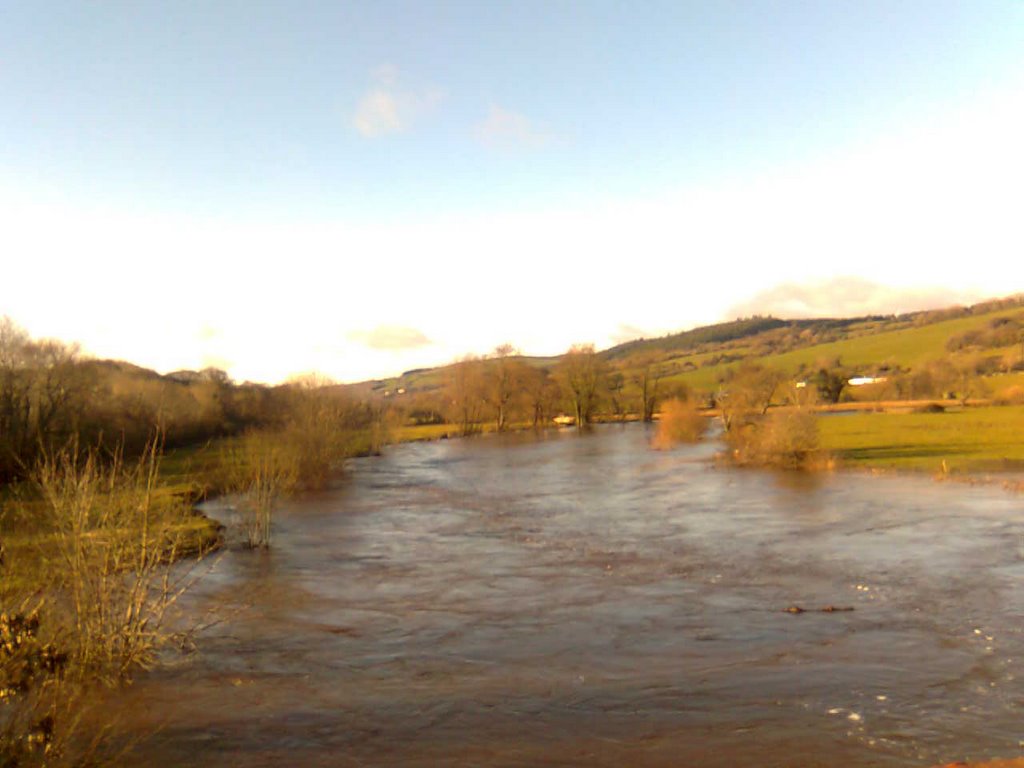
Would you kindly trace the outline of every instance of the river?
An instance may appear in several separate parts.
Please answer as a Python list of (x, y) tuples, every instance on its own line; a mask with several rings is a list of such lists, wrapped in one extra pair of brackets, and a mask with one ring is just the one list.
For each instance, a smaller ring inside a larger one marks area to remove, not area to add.
[[(331, 489), (287, 502), (277, 515), (271, 551), (228, 550), (183, 604), (193, 618), (210, 612), (221, 621), (199, 637), (197, 653), (139, 679), (110, 706), (116, 721), (144, 738), (130, 759), (139, 766), (923, 766), (948, 760), (1021, 755), (1024, 658), (1024, 519), (1021, 498), (997, 488), (858, 474), (802, 475), (719, 467), (710, 461), (715, 443), (652, 452), (644, 425), (615, 425), (587, 434), (511, 435), (395, 446), (383, 457), (358, 459)], [(227, 518), (231, 509), (214, 501), (209, 513)]]

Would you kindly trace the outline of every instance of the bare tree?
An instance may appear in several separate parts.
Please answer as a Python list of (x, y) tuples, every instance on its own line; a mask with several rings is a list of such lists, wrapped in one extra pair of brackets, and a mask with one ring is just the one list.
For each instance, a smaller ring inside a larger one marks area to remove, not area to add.
[(507, 429), (513, 400), (522, 391), (524, 380), (524, 364), (515, 357), (518, 353), (511, 344), (502, 344), (494, 350), (487, 374), (486, 381), (487, 399), (494, 411), (496, 427), (499, 432)]
[(637, 386), (640, 395), (641, 415), (644, 422), (653, 422), (653, 416), (657, 406), (659, 394), (659, 384), (663, 374), (662, 368), (656, 364), (656, 356), (652, 353), (648, 352), (642, 354), (636, 358), (633, 364), (635, 366), (631, 378), (633, 383)]
[(546, 369), (525, 367), (523, 387), (533, 427), (537, 429), (549, 422), (554, 415), (560, 396), (559, 386)]
[(744, 364), (729, 373), (716, 398), (723, 426), (726, 431), (730, 431), (737, 419), (748, 419), (752, 416), (762, 416), (766, 414), (773, 398), (780, 385), (785, 381), (785, 376), (778, 370), (756, 364)]
[(597, 355), (593, 344), (577, 344), (572, 346), (563, 358), (559, 371), (560, 378), (567, 396), (571, 401), (574, 412), (577, 428), (582, 429), (591, 422), (597, 406), (600, 389), (605, 375), (605, 364)]
[(607, 391), (609, 404), (612, 412), (616, 420), (623, 420), (626, 413), (626, 405), (623, 393), (625, 386), (625, 377), (621, 370), (614, 370), (607, 374), (605, 381), (605, 386)]
[(458, 425), (461, 435), (469, 435), (479, 431), (485, 403), (484, 380), (481, 360), (477, 357), (470, 355), (458, 361), (448, 368), (447, 399), (450, 411), (449, 420)]

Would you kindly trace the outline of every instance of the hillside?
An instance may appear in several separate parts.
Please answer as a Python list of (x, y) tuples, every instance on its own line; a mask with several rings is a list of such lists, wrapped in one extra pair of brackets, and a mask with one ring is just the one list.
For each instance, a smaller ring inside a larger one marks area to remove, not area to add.
[[(914, 371), (926, 362), (958, 356), (977, 355), (1002, 361), (989, 367), (1009, 370), (1012, 363), (1001, 360), (1021, 354), (1021, 340), (1024, 336), (1024, 296), (1015, 296), (966, 307), (955, 307), (898, 315), (845, 318), (783, 319), (771, 317), (752, 317), (696, 328), (654, 339), (636, 339), (599, 352), (608, 365), (629, 379), (641, 366), (653, 366), (666, 386), (683, 385), (699, 391), (711, 392), (740, 362), (753, 362), (774, 367), (794, 376), (823, 367), (841, 367), (848, 372), (867, 375), (897, 371)], [(361, 393), (381, 395), (403, 389), (408, 394), (433, 392), (444, 386), (449, 366), (407, 372), (398, 377), (350, 385)], [(966, 344), (952, 353), (948, 348), (952, 339), (982, 332), (1000, 322), (1022, 329), (1011, 345)], [(529, 366), (553, 370), (562, 358), (522, 357)]]

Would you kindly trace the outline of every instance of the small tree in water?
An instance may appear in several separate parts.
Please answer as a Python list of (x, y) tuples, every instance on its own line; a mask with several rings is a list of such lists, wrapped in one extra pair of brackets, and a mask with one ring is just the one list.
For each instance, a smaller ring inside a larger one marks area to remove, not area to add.
[(732, 458), (735, 463), (796, 469), (810, 469), (820, 460), (818, 423), (816, 414), (808, 408), (799, 407), (774, 412), (729, 431), (726, 435), (727, 443), (732, 450)]
[(667, 450), (679, 444), (699, 441), (707, 427), (707, 419), (700, 411), (694, 402), (682, 400), (678, 398), (672, 398), (664, 403), (658, 421), (657, 430), (651, 445), (658, 450)]
[(280, 496), (294, 488), (299, 480), (299, 468), (296, 455), (285, 442), (283, 434), (254, 431), (245, 434), (227, 459), (230, 478), (228, 482), (229, 489), (240, 496), (240, 505), (243, 510), (243, 528), (248, 546), (255, 548), (269, 548), (271, 541), (272, 512)]

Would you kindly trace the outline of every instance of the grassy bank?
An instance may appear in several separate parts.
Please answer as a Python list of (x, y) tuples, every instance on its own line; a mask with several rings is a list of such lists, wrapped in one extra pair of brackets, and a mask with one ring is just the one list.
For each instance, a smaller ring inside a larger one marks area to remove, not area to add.
[(993, 407), (983, 406), (929, 413), (852, 413), (823, 416), (819, 421), (821, 445), (845, 466), (935, 473), (968, 474), (1013, 470), (1024, 471), (1024, 406)]

